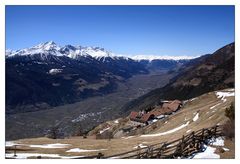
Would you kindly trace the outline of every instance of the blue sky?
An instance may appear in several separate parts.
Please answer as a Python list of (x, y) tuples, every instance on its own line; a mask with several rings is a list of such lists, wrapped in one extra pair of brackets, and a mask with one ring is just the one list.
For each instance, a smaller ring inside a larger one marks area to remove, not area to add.
[(163, 55), (176, 56), (180, 55), (195, 56), (211, 53), (222, 46), (234, 41), (234, 6), (6, 6), (6, 48), (15, 50), (30, 47), (39, 43), (52, 40), (62, 46), (67, 44), (87, 46), (99, 46), (118, 54), (147, 55)]

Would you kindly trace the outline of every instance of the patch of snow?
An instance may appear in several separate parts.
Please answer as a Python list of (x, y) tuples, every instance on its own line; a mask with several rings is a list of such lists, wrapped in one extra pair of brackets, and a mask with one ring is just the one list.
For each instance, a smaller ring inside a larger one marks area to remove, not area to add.
[(102, 114), (102, 112), (96, 112), (98, 113), (90, 112), (92, 113), (87, 113), (81, 114), (76, 118), (70, 121), (74, 123), (82, 121), (86, 119), (89, 119), (89, 117), (95, 117)]
[(63, 69), (51, 69), (50, 71), (49, 69), (49, 74), (54, 75), (62, 72)]
[(57, 143), (55, 144), (50, 144), (36, 145), (30, 145), (30, 147), (39, 148), (65, 148), (71, 145), (69, 144), (65, 144)]
[(216, 109), (214, 109), (211, 113), (217, 112), (216, 111)]
[(35, 157), (39, 156), (44, 157), (55, 158), (59, 158), (62, 157), (58, 154), (46, 154), (32, 153), (19, 153), (15, 154), (18, 156), (14, 156), (14, 154), (12, 153), (10, 154), (6, 154), (5, 157), (8, 158), (23, 159), (27, 159), (29, 157)]
[(51, 54), (57, 56), (64, 56), (64, 54), (63, 54), (59, 51), (60, 49), (60, 47), (53, 42), (51, 41), (49, 42), (39, 44), (36, 46), (30, 47), (32, 48), (27, 48), (15, 51), (13, 51), (10, 53), (8, 53), (8, 57), (19, 56), (25, 56), (37, 54), (42, 54), (40, 55), (45, 54), (42, 57), (44, 60), (45, 56), (46, 55), (47, 55)]
[(167, 124), (169, 122), (167, 121), (166, 120), (164, 124)]
[(235, 96), (235, 92), (227, 92), (217, 91), (219, 92), (215, 92), (216, 95), (219, 99), (220, 97), (222, 101), (225, 102), (226, 102), (226, 97), (228, 97)]
[(15, 154), (18, 156), (14, 156), (14, 154), (12, 153), (8, 153), (4, 155), (6, 156), (4, 157), (8, 158), (23, 159), (27, 159), (29, 157), (36, 157), (41, 156), (42, 158), (46, 157), (51, 158), (56, 158), (69, 159), (74, 158), (83, 157), (85, 156), (61, 156), (58, 154), (47, 154), (31, 153), (19, 153)]
[(146, 145), (140, 144), (138, 145), (132, 148), (134, 148), (135, 149), (148, 147)]
[(99, 131), (100, 135), (101, 134), (106, 131), (110, 129), (110, 127), (109, 127), (107, 128), (106, 128), (102, 130)]
[(226, 90), (229, 92), (234, 92), (236, 90), (233, 88), (231, 89)]
[(65, 152), (90, 152), (103, 151), (108, 150), (106, 149), (99, 149), (91, 150), (76, 148), (72, 148), (74, 149), (71, 149)]
[(160, 119), (165, 118), (165, 115), (161, 115), (157, 116), (157, 119)]
[(171, 144), (166, 147), (170, 147), (174, 145), (172, 144)]
[(117, 124), (119, 123), (118, 119), (113, 122)]
[(34, 63), (42, 65), (42, 64), (46, 64), (46, 63), (35, 61), (34, 62)]
[(60, 156), (62, 160), (63, 159), (70, 159), (77, 158), (86, 157), (84, 156)]
[(194, 116), (193, 120), (194, 122), (198, 120), (199, 118), (199, 113), (198, 113)]
[(215, 105), (211, 107), (209, 108), (212, 109), (221, 104), (222, 103), (219, 103)]
[(20, 144), (16, 143), (13, 141), (6, 141), (5, 144), (5, 146), (12, 147), (10, 146), (14, 146), (17, 145), (15, 146), (19, 145), (23, 145), (25, 144)]
[(190, 99), (190, 101), (191, 102), (197, 99), (198, 98), (194, 98)]
[(186, 56), (165, 56), (167, 55), (163, 56), (149, 55), (136, 55), (134, 56), (128, 56), (134, 60), (140, 61), (141, 60), (150, 60), (148, 61), (157, 60), (176, 60), (189, 59), (193, 59), (198, 57)]
[(152, 121), (153, 123), (158, 121), (159, 120), (155, 119)]
[(188, 133), (193, 130), (190, 129), (185, 132)]
[(221, 137), (219, 137), (215, 139), (212, 139), (209, 141), (211, 145), (216, 146), (224, 146), (224, 139)]
[(192, 158), (195, 159), (219, 159), (220, 157), (220, 155), (214, 153), (216, 149), (216, 148), (211, 147), (209, 146), (205, 146), (205, 148), (206, 148), (204, 152), (198, 153)]
[(189, 126), (187, 125), (191, 122), (189, 120), (187, 123), (183, 124), (180, 126), (171, 130), (161, 133), (154, 134), (144, 135), (139, 136), (141, 137), (153, 137), (165, 135), (173, 133), (187, 126)]
[(108, 158), (110, 159), (120, 159), (122, 157), (120, 156), (117, 156), (113, 157)]
[(149, 124), (151, 124), (158, 121), (158, 119), (155, 119), (148, 121)]
[(129, 139), (135, 137), (133, 136), (130, 136), (126, 137), (122, 137), (122, 139)]
[(228, 150), (230, 149), (226, 148), (223, 147), (224, 152), (225, 151), (230, 151)]

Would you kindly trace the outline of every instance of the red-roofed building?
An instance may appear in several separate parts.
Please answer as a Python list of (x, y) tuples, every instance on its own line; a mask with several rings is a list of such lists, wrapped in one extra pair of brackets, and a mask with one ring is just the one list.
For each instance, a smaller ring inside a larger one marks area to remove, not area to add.
[(173, 114), (171, 113), (175, 112), (181, 108), (182, 104), (182, 102), (178, 100), (173, 100), (175, 101), (170, 101), (164, 102), (164, 104), (155, 108), (151, 111), (147, 113), (146, 113), (143, 111), (138, 112), (134, 111), (133, 110), (130, 114), (130, 120), (139, 122), (147, 124), (149, 123), (147, 122), (156, 118), (162, 118), (166, 115)]

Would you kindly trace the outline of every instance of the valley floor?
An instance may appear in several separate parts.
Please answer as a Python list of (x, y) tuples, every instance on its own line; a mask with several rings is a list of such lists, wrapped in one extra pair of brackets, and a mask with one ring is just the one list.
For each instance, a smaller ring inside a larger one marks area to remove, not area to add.
[[(118, 113), (122, 106), (128, 102), (148, 92), (153, 89), (161, 87), (167, 84), (174, 75), (173, 74), (169, 74), (165, 71), (158, 72), (153, 72), (149, 74), (143, 75), (136, 75), (130, 78), (124, 82), (119, 82), (117, 90), (113, 93), (108, 94), (100, 96), (92, 97), (73, 104), (69, 104), (52, 108), (50, 109), (37, 111), (33, 112), (21, 113), (6, 115), (6, 138), (11, 140), (15, 139), (24, 138), (44, 136), (46, 130), (55, 125), (61, 122), (61, 126), (65, 133), (70, 134), (72, 130), (73, 124), (79, 124), (87, 130), (89, 130), (102, 122), (118, 117)], [(22, 133), (23, 130), (26, 133)], [(87, 115), (88, 119), (85, 118)]]

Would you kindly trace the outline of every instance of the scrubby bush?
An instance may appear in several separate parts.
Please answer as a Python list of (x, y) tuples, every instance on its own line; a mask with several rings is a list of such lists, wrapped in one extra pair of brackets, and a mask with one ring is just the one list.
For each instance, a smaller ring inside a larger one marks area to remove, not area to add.
[(52, 127), (47, 131), (46, 137), (53, 139), (64, 138), (64, 133), (61, 128), (60, 128), (56, 126)]
[(231, 120), (235, 120), (235, 108), (234, 103), (231, 103), (231, 105), (228, 109), (227, 107), (225, 111), (225, 116), (226, 116)]
[(227, 108), (226, 107), (225, 113), (225, 117), (226, 115), (229, 119), (223, 126), (223, 133), (226, 137), (231, 139), (235, 138), (235, 108), (234, 103), (231, 103), (231, 106)]
[(153, 124), (152, 127), (153, 131), (154, 130), (158, 127), (157, 124)]
[(234, 120), (228, 120), (223, 126), (223, 132), (224, 136), (225, 136), (230, 139), (236, 138), (235, 137), (235, 124)]
[(109, 139), (109, 140), (113, 138), (113, 132), (111, 131), (106, 131), (104, 132), (100, 134), (101, 133), (96, 134), (96, 139)]
[(75, 125), (74, 128), (72, 135), (75, 136), (79, 136), (83, 135), (83, 131), (81, 125), (79, 124), (80, 125)]

